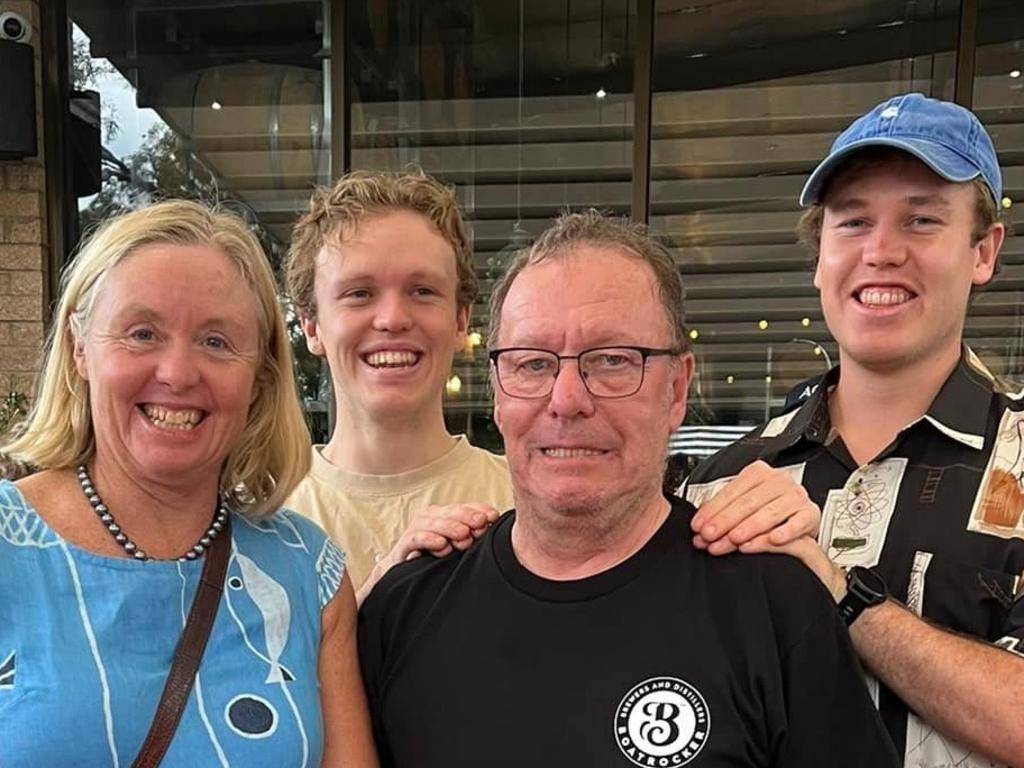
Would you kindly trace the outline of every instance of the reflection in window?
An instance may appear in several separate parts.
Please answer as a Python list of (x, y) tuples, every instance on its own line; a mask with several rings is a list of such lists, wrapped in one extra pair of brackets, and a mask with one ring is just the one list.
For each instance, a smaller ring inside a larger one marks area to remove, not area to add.
[(1021, 237), (1021, 204), (1024, 200), (1024, 67), (1024, 6), (1013, 0), (982, 0), (978, 12), (978, 46), (976, 51), (973, 108), (992, 135), (998, 154), (1004, 182), (1003, 216), (1010, 229), (1001, 253), (999, 273), (988, 288), (975, 297), (969, 311), (966, 332), (970, 344), (996, 375), (1019, 379), (1024, 373), (1024, 319), (1021, 312), (1023, 295), (1020, 289), (1024, 275), (1024, 241)]
[(353, 168), (400, 170), (413, 164), (454, 186), (472, 230), (474, 252), (483, 295), (474, 311), (469, 346), (458, 358), (447, 389), (446, 416), (451, 431), (467, 433), (474, 443), (493, 448), (501, 444), (490, 418), (490, 396), (486, 380), (486, 356), (479, 342), (487, 322), (484, 305), (494, 280), (502, 274), (513, 253), (537, 235), (562, 208), (596, 207), (626, 216), (629, 212), (632, 159), (632, 91), (635, 5), (624, 0), (597, 0), (567, 4), (516, 0), (501, 3), (464, 0), (412, 0), (400, 3), (359, 1), (349, 7), (353, 85), (351, 117)]
[(853, 0), (824, 0), (809, 8), (792, 0), (717, 0), (701, 3), (661, 0), (656, 4), (651, 185), (651, 228), (673, 244), (687, 287), (689, 320), (697, 361), (697, 377), (691, 389), (686, 426), (674, 439), (674, 448), (704, 457), (778, 410), (788, 392), (804, 380), (822, 374), (836, 355), (812, 282), (812, 257), (796, 243), (797, 197), (808, 173), (825, 154), (835, 135), (853, 119), (890, 95), (913, 90), (952, 99), (959, 2), (939, 0), (927, 3)]
[[(74, 180), (83, 231), (116, 214), (167, 197), (194, 199), (225, 206), (247, 219), (275, 268), (286, 253), (295, 216), (306, 208), (311, 187), (330, 179), (329, 128), (325, 123), (324, 96), (325, 71), (329, 63), (321, 1), (251, 0), (227, 4), (156, 2), (122, 5), (69, 0), (68, 11), (72, 25), (72, 118), (75, 167)], [(302, 387), (317, 437), (327, 430), (320, 361), (307, 353), (294, 316), (289, 314)]]

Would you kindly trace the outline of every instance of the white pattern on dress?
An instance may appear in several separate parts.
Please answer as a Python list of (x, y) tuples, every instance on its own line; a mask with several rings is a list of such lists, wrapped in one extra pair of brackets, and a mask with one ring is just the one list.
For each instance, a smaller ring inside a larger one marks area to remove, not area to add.
[(345, 570), (345, 554), (330, 538), (326, 538), (320, 553), (317, 558), (315, 568), (318, 578), (318, 596), (321, 610), (332, 599), (339, 589)]
[(286, 679), (295, 679), (280, 665), (280, 658), (287, 642), (290, 629), (290, 602), (286, 590), (257, 565), (251, 558), (235, 550), (232, 557), (240, 569), (245, 590), (254, 603), (262, 618), (264, 630), (264, 639), (270, 668), (265, 683), (280, 682)]
[(15, 659), (15, 652), (13, 649), (0, 663), (0, 690), (8, 690), (13, 688), (16, 670)]
[(286, 683), (282, 680), (280, 684), (281, 689), (289, 704), (295, 717), (297, 726), (301, 737), (302, 745), (302, 768), (307, 767), (309, 756), (309, 751), (308, 740), (301, 715), (293, 698), (290, 690)]
[[(207, 715), (203, 693), (200, 671), (197, 668), (195, 678), (194, 689), (199, 715), (222, 768), (230, 768), (230, 765)], [(180, 600), (180, 612), (183, 631), (187, 620), (187, 612), (185, 599), (187, 582), (181, 563), (177, 562), (177, 572), (181, 583)]]
[(308, 553), (310, 552), (302, 536), (294, 522), (282, 510), (274, 515), (263, 520), (254, 521), (240, 514), (233, 517), (233, 521), (240, 521), (259, 533), (266, 535), (276, 535), (287, 546), (299, 549)]
[(111, 695), (106, 673), (86, 606), (82, 589), (76, 566), (65, 542), (60, 541), (59, 546), (65, 557), (73, 584), (83, 626), (98, 673), (101, 686), (101, 694), (105, 723), (105, 727), (108, 744), (111, 754), (113, 768), (119, 768), (119, 760), (114, 733), (114, 727), (111, 706)]
[[(288, 681), (294, 680), (294, 676), (279, 660), (287, 641), (290, 625), (290, 604), (287, 593), (281, 585), (256, 565), (252, 559), (239, 552), (233, 540), (226, 588), (224, 595), (228, 609), (239, 629), (245, 644), (257, 656), (271, 667), (265, 682), (278, 684), (294, 715), (302, 744), (302, 766), (307, 766), (309, 757), (309, 743), (302, 718), (288, 686)], [(243, 591), (247, 594), (261, 616), (264, 632), (265, 653), (258, 650), (250, 639), (232, 598), (232, 591)], [(231, 569), (232, 563), (241, 575), (233, 574)]]
[[(46, 548), (59, 545), (59, 540), (54, 531), (50, 529), (38, 514), (28, 506), (22, 498), (6, 493), (0, 493), (0, 538), (15, 546), (24, 547)], [(16, 486), (10, 485), (10, 489), (14, 490)]]

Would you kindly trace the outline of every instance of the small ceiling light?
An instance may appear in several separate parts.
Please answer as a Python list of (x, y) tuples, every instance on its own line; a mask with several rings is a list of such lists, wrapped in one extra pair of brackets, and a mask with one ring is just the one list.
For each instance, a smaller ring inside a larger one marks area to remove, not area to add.
[(772, 376), (770, 375), (766, 375), (765, 378), (765, 382), (770, 384), (772, 381)]
[(819, 356), (822, 354), (822, 347), (820, 346), (814, 346), (813, 351), (814, 355)]
[(599, 88), (596, 93), (595, 96), (599, 99), (603, 99), (607, 96), (607, 92), (603, 88)]
[(481, 345), (482, 341), (482, 337), (480, 333), (476, 331), (472, 331), (468, 336), (468, 340), (470, 345), (474, 347)]
[(1016, 79), (1021, 77), (1022, 72), (1018, 69), (1014, 69), (1009, 72), (1009, 77)]
[(726, 382), (729, 384), (733, 384), (735, 380), (733, 375), (728, 375), (726, 378)]
[(765, 319), (758, 320), (758, 326), (760, 330), (767, 330), (769, 326), (769, 322)]
[(689, 338), (692, 340), (697, 340), (699, 337), (699, 331), (696, 329), (691, 329), (689, 332)]
[(809, 317), (805, 317), (801, 319), (801, 324), (804, 328), (809, 327), (811, 323), (811, 319)]
[(222, 104), (218, 101), (213, 101), (210, 107), (214, 110), (218, 110), (222, 109)]
[(456, 395), (461, 391), (462, 385), (461, 379), (457, 375), (453, 375), (446, 381), (446, 391), (451, 395)]
[(1008, 196), (1004, 196), (1001, 201), (1001, 205), (1003, 209), (1010, 209), (1013, 203), (1012, 199)]

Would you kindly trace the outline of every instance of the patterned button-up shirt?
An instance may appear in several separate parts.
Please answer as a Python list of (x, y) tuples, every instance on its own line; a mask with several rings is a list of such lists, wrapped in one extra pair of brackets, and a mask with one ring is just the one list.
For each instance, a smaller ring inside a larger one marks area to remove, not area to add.
[[(827, 398), (839, 377), (838, 367), (829, 372), (799, 408), (782, 414), (698, 466), (679, 492), (698, 507), (744, 467), (757, 459), (789, 470), (823, 512), (819, 541), (836, 564), (872, 566), (884, 577), (892, 594), (915, 613), (944, 628), (990, 642), (1024, 656), (1024, 403), (1020, 393), (1006, 392), (968, 348), (925, 414), (907, 427), (873, 460), (859, 467), (830, 423)], [(879, 684), (876, 694), (880, 712), (907, 766), (957, 766), (968, 768), (994, 765), (921, 722), (892, 691)]]

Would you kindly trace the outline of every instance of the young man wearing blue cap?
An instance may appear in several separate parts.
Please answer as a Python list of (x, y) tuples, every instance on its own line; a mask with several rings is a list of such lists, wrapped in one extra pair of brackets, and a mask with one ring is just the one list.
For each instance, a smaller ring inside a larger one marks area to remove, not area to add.
[(702, 507), (692, 526), (700, 536), (710, 524), (727, 531), (735, 521), (717, 513), (733, 501), (726, 481), (755, 459), (792, 472), (822, 509), (820, 548), (799, 541), (780, 549), (801, 557), (833, 591), (860, 657), (877, 680), (872, 685), (880, 713), (907, 767), (1020, 765), (1024, 750), (1024, 477), (1024, 405), (1019, 394), (1003, 392), (962, 339), (970, 293), (991, 280), (1006, 231), (998, 219), (1001, 179), (992, 140), (973, 114), (956, 105), (913, 94), (891, 98), (854, 122), (835, 142), (802, 191), (801, 237), (817, 254), (814, 283), (820, 292), (824, 317), (840, 348), (840, 364), (799, 408), (783, 414), (697, 468), (684, 488), (687, 499)]

